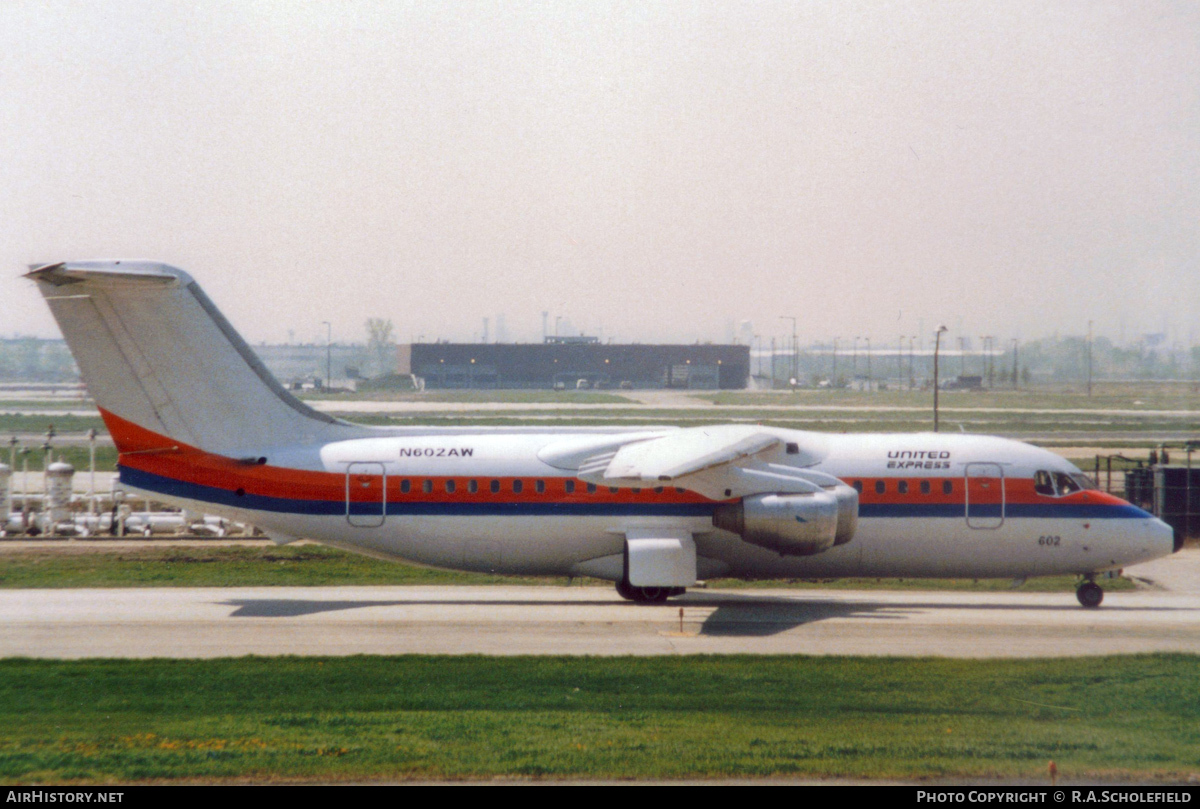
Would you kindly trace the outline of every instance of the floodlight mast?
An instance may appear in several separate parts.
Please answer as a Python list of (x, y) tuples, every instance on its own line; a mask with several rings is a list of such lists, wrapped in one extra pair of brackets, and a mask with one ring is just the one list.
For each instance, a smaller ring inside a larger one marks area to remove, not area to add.
[(794, 316), (780, 316), (780, 319), (789, 320), (792, 322), (791, 348), (792, 352), (791, 359), (791, 363), (790, 384), (794, 392), (798, 380), (799, 373), (798, 368), (798, 346), (797, 323), (798, 318)]
[(949, 330), (945, 325), (940, 325), (935, 332), (934, 376), (934, 404), (933, 408), (934, 414), (934, 423), (933, 430), (936, 434), (939, 430), (939, 360), (940, 338), (941, 334)]
[(327, 391), (331, 388), (331, 323), (327, 321), (322, 321), (322, 325), (326, 325), (327, 329), (326, 360), (326, 376), (324, 386)]

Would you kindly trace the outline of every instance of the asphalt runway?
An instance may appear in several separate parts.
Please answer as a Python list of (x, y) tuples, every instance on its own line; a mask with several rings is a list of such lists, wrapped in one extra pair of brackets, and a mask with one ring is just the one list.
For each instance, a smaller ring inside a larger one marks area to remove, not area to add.
[(0, 655), (57, 658), (112, 657), (166, 657), (197, 658), (246, 655), (457, 654), (677, 655), (692, 654), (926, 655), (964, 657), (1080, 656), (1159, 651), (1200, 653), (1200, 594), (1156, 589), (1108, 594), (1100, 610), (1084, 610), (1070, 594), (800, 590), (697, 590), (662, 606), (628, 604), (604, 587), (308, 587), (0, 590)]
[[(1140, 585), (1136, 592), (1108, 593), (1100, 610), (1084, 610), (1070, 593), (798, 590), (695, 590), (664, 605), (636, 605), (620, 600), (611, 588), (593, 586), (140, 588), (0, 590), (0, 657), (167, 657), (196, 658), (245, 655), (462, 654), (672, 655), (677, 654), (734, 654), (927, 655), (965, 657), (1079, 656), (1164, 651), (1200, 653), (1200, 550), (1191, 549), (1125, 571)], [(45, 550), (86, 553), (120, 547), (186, 543), (172, 542), (4, 542), (0, 551)], [(207, 539), (193, 544), (232, 544)]]

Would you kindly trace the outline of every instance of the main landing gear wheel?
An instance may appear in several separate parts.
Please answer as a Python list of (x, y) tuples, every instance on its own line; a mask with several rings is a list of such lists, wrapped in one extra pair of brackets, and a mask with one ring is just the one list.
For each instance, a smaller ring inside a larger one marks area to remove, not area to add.
[(636, 587), (625, 581), (618, 581), (616, 585), (616, 591), (622, 598), (639, 603), (660, 603), (665, 602), (667, 598), (683, 594), (687, 588), (677, 587)]
[(1089, 580), (1084, 582), (1078, 587), (1076, 595), (1079, 602), (1084, 608), (1095, 608), (1099, 607), (1103, 599), (1104, 593), (1101, 587), (1093, 581)]

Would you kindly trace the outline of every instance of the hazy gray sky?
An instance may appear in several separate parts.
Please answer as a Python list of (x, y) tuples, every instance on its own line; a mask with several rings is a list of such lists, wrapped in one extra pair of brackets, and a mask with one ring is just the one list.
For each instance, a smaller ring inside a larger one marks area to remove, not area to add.
[(468, 339), (500, 312), (515, 339), (540, 339), (542, 310), (618, 340), (724, 338), (728, 321), (750, 320), (761, 335), (790, 332), (780, 315), (797, 315), (804, 338), (870, 335), (880, 343), (942, 322), (971, 334), (1035, 337), (1055, 332), (1137, 333), (1170, 325), (1181, 341), (1200, 336), (1200, 6), (1191, 2), (710, 2), (681, 3), (247, 2), (67, 2), (9, 0), (0, 6), (0, 332), (54, 336), (57, 328), (21, 268), (30, 262), (99, 257), (154, 258), (188, 269), (250, 341), (324, 338), (323, 320), (332, 321), (335, 339), (364, 339), (367, 316), (391, 317), (400, 337)]

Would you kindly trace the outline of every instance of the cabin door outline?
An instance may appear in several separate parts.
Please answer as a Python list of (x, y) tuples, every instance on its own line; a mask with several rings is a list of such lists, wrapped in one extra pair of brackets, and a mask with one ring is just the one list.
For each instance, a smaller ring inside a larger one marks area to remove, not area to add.
[(1004, 470), (1000, 464), (991, 462), (972, 462), (965, 465), (964, 482), (965, 516), (968, 527), (975, 529), (992, 530), (1000, 528), (1004, 524), (1006, 506)]
[(387, 479), (385, 464), (377, 462), (352, 462), (347, 465), (346, 474), (346, 519), (351, 526), (365, 528), (381, 527), (384, 523), (386, 518), (386, 501)]

